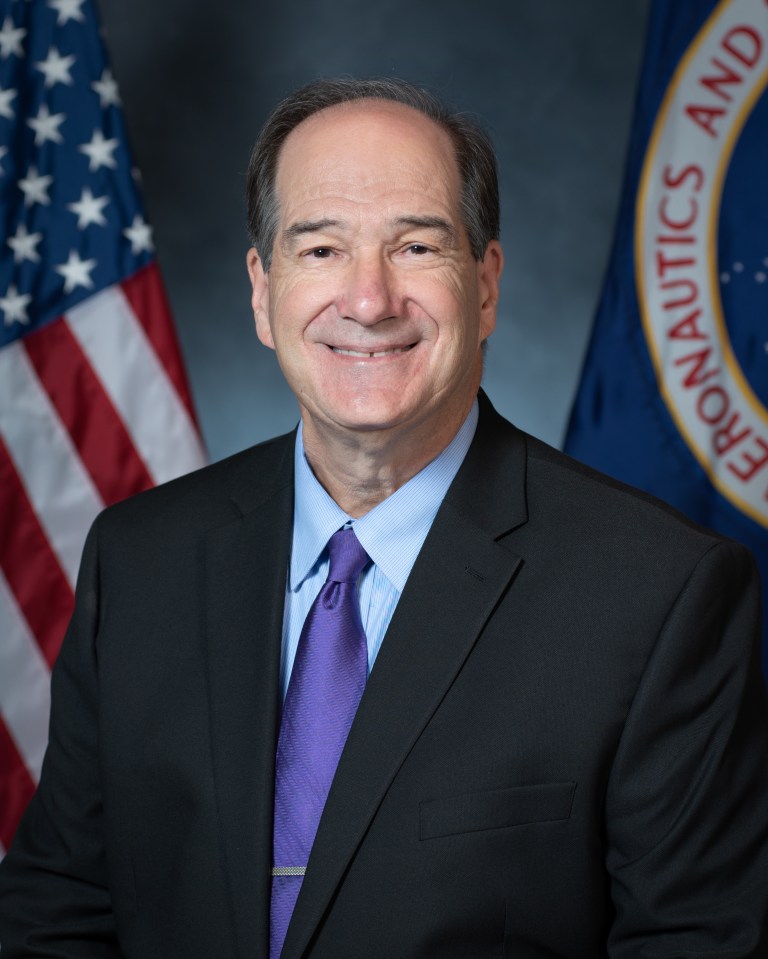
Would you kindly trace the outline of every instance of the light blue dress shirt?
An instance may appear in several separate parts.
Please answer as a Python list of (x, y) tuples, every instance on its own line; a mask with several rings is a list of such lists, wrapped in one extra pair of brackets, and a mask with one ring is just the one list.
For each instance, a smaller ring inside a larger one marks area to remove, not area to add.
[(284, 614), (281, 667), (281, 690), (285, 697), (302, 628), (309, 610), (326, 579), (329, 565), (326, 545), (332, 534), (346, 524), (351, 525), (372, 562), (365, 570), (358, 585), (362, 623), (367, 637), (369, 674), (404, 586), (441, 503), (469, 448), (477, 426), (478, 408), (476, 400), (465, 421), (448, 447), (403, 486), (359, 519), (353, 519), (338, 506), (315, 477), (304, 454), (302, 428), (298, 430), (295, 448), (295, 502), (292, 547)]

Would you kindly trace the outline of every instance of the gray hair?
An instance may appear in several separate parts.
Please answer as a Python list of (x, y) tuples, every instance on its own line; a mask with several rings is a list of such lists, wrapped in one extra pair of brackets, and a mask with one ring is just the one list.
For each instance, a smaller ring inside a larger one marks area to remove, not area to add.
[(402, 79), (392, 78), (364, 79), (339, 78), (315, 80), (284, 99), (271, 113), (261, 131), (251, 153), (247, 175), (247, 208), (249, 238), (259, 254), (265, 273), (270, 268), (279, 215), (275, 184), (279, 154), (285, 139), (302, 121), (323, 110), (336, 105), (364, 99), (376, 99), (397, 102), (421, 112), (447, 132), (453, 142), (462, 188), (461, 202), (462, 216), (472, 253), (476, 260), (483, 260), (489, 241), (499, 237), (500, 215), (496, 157), (490, 139), (480, 127), (466, 115), (450, 112), (433, 94)]

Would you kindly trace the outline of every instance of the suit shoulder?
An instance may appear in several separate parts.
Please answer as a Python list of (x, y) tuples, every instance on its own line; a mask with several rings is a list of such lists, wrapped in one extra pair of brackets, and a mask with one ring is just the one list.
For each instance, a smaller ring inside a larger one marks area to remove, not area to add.
[[(697, 523), (659, 498), (604, 474), (531, 436), (527, 436), (529, 505), (534, 509), (544, 495), (563, 523), (568, 515), (570, 525), (576, 524), (595, 533), (600, 531), (614, 540), (633, 540), (638, 546), (661, 547), (665, 550), (703, 552), (727, 539)], [(734, 543), (737, 549), (744, 548)]]
[(536, 557), (540, 568), (558, 570), (559, 582), (575, 596), (588, 596), (600, 591), (601, 617), (607, 623), (620, 604), (621, 632), (632, 637), (635, 624), (654, 624), (647, 636), (655, 636), (676, 604), (686, 596), (719, 597), (725, 604), (736, 603), (739, 596), (747, 596), (756, 610), (759, 579), (755, 561), (747, 547), (701, 526), (656, 497), (615, 480), (530, 437), (526, 439), (529, 519), (519, 532), (519, 549), (524, 556)]
[[(628, 562), (647, 568), (684, 569), (696, 564), (703, 554), (719, 544), (730, 541), (696, 523), (656, 497), (605, 475), (517, 428), (495, 410), (481, 392), (479, 421), (475, 438), (462, 471), (461, 506), (479, 517), (479, 526), (514, 531), (516, 541), (538, 552), (567, 550), (582, 563), (592, 559), (603, 567), (613, 562), (624, 565)], [(732, 542), (732, 549), (747, 555), (746, 547)], [(484, 489), (485, 496), (477, 497), (477, 489)], [(512, 504), (497, 508), (496, 502)]]
[(228, 522), (267, 499), (277, 491), (292, 483), (294, 439), (295, 433), (276, 437), (136, 495), (107, 508), (100, 515), (97, 522), (102, 530), (120, 534), (128, 530), (173, 529), (179, 526), (198, 529)]

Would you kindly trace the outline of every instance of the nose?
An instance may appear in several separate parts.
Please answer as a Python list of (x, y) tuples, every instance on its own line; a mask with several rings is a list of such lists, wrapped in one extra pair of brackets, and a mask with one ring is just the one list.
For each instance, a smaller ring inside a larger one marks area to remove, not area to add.
[(362, 325), (369, 326), (397, 316), (399, 312), (399, 297), (397, 291), (397, 283), (392, 266), (380, 251), (364, 251), (359, 253), (351, 259), (338, 303), (339, 314), (345, 319), (353, 320)]

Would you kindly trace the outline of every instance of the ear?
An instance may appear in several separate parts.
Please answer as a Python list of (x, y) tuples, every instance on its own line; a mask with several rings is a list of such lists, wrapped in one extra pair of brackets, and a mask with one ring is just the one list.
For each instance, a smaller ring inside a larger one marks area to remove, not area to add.
[(480, 325), (481, 339), (485, 341), (495, 328), (500, 278), (503, 270), (504, 260), (502, 247), (497, 240), (492, 240), (487, 246), (483, 260), (478, 263), (478, 292), (480, 303)]
[(256, 249), (252, 247), (247, 254), (247, 267), (252, 287), (252, 293), (251, 302), (253, 310), (257, 335), (262, 344), (272, 349), (275, 348), (269, 321), (269, 275), (264, 271), (261, 259)]

